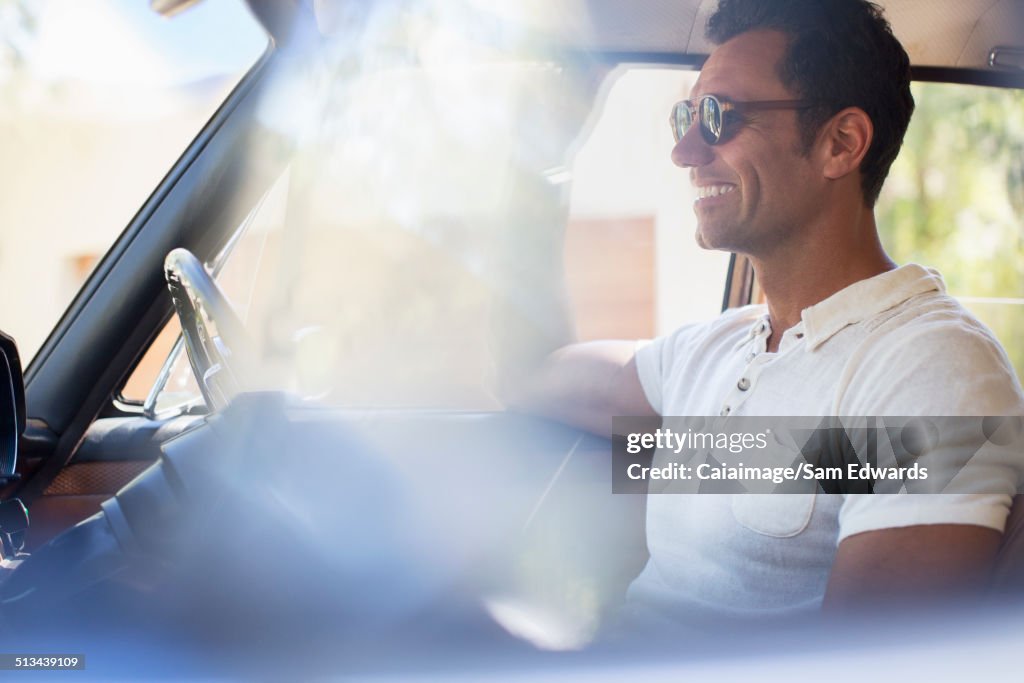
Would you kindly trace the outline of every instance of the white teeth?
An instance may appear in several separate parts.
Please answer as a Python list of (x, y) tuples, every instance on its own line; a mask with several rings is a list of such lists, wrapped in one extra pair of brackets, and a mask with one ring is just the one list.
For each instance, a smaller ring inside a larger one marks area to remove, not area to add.
[(712, 185), (706, 186), (698, 187), (698, 199), (704, 199), (710, 197), (715, 197), (733, 191), (736, 187), (732, 185)]

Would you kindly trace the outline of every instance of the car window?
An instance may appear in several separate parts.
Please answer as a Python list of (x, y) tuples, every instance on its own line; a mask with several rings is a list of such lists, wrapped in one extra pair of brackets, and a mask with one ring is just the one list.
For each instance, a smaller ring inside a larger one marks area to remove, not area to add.
[(943, 274), (949, 291), (994, 332), (1006, 350), (1020, 377), (1024, 377), (1024, 91), (956, 84), (917, 83), (912, 87), (917, 106), (900, 154), (890, 172), (877, 207), (878, 228), (885, 247), (897, 262), (915, 262), (935, 267)]
[[(688, 92), (696, 73), (681, 69), (625, 68), (608, 78), (569, 166), (549, 170), (548, 180), (569, 190), (563, 265), (577, 339), (644, 338), (666, 333), (686, 322), (714, 317), (720, 305), (727, 262), (725, 254), (703, 251), (695, 246), (691, 188), (685, 174), (668, 160), (672, 140), (664, 122), (670, 105)], [(917, 109), (901, 153), (893, 167), (877, 207), (879, 230), (886, 248), (898, 263), (915, 261), (938, 268), (945, 276), (949, 290), (989, 327), (1001, 341), (1020, 375), (1024, 375), (1024, 227), (1021, 222), (1024, 215), (1024, 94), (1016, 90), (938, 83), (915, 83)], [(452, 403), (461, 407), (493, 407), (485, 386), (482, 354), (460, 382), (463, 390)], [(437, 240), (427, 245), (415, 239), (404, 246), (395, 241), (374, 256), (382, 273), (400, 267), (399, 251), (421, 256), (437, 249)], [(409, 393), (386, 400), (358, 391), (369, 379), (353, 377), (351, 404), (431, 404), (427, 396), (416, 402)], [(480, 321), (465, 344), (440, 343), (477, 354), (487, 347), (486, 334)], [(366, 234), (358, 229), (333, 248), (356, 251), (367, 249)], [(366, 309), (374, 296), (354, 291), (351, 300), (339, 305), (354, 310)], [(395, 305), (413, 305), (419, 293), (393, 294)], [(350, 314), (348, 325), (370, 327), (366, 312)], [(136, 382), (139, 387), (153, 387), (155, 360), (146, 377)], [(167, 356), (166, 346), (156, 353), (161, 363)], [(332, 212), (329, 198), (320, 210)], [(174, 337), (168, 333), (163, 342), (169, 347)]]
[(666, 334), (684, 323), (712, 319), (720, 312), (728, 264), (728, 254), (703, 250), (695, 242), (696, 222), (692, 207), (696, 198), (689, 181), (688, 172), (675, 166), (669, 157), (674, 144), (667, 121), (672, 104), (686, 97), (698, 74), (694, 71), (674, 69), (625, 68), (613, 76), (601, 112), (574, 162), (566, 262), (580, 339), (644, 339)]
[[(277, 269), (282, 251), (281, 241), (286, 217), (290, 171), (286, 170), (252, 209), (228, 243), (206, 266), (225, 295), (242, 320), (248, 322), (254, 298), (258, 295), (266, 297), (280, 275)], [(176, 317), (172, 317), (149, 348), (121, 391), (119, 399), (127, 407), (143, 405), (154, 414), (161, 415), (203, 405), (203, 399), (181, 341), (181, 327)]]
[[(696, 74), (687, 70), (636, 68), (609, 75), (587, 121), (578, 121), (568, 140), (570, 163), (544, 166), (539, 176), (544, 189), (531, 188), (514, 207), (515, 215), (496, 217), (490, 202), (500, 202), (501, 183), (528, 183), (486, 163), (484, 142), (451, 140), (450, 168), (428, 169), (442, 180), (428, 198), (421, 178), (405, 170), (382, 179), (394, 188), (362, 187), (367, 181), (352, 170), (320, 167), (313, 173), (305, 161), (292, 171), (291, 190), (280, 183), (257, 211), (247, 230), (278, 245), (261, 251), (244, 247), (253, 237), (241, 236), (237, 253), (228, 254), (222, 279), (229, 299), (244, 308), (250, 333), (263, 344), (263, 358), (289, 356), (294, 370), (289, 388), (308, 396), (329, 393), (331, 403), (354, 406), (489, 409), (498, 407), (489, 387), (494, 341), (494, 300), (504, 298), (519, 309), (515, 335), (565, 304), (579, 340), (606, 338), (639, 339), (665, 334), (684, 322), (712, 318), (720, 309), (729, 256), (700, 250), (694, 240), (693, 198), (685, 172), (671, 165), (667, 112), (689, 89)], [(150, 393), (178, 329), (173, 320), (123, 390), (123, 399), (138, 402)], [(188, 362), (178, 357), (155, 404), (164, 409), (199, 399), (199, 393), (188, 377)], [(519, 280), (534, 284), (533, 292), (504, 292), (494, 261), (516, 269), (538, 269)], [(379, 201), (403, 187), (414, 189), (393, 199), (409, 205), (357, 208), (350, 194), (377, 192)], [(536, 192), (555, 197), (567, 214), (550, 225), (537, 210)], [(289, 283), (282, 262), (297, 258), (308, 275)], [(260, 272), (241, 287), (224, 279), (235, 266), (240, 273)], [(485, 167), (474, 186), (459, 174), (478, 163)], [(547, 251), (562, 255), (556, 264), (547, 263)], [(283, 242), (279, 232), (288, 227), (291, 237)], [(498, 165), (503, 149), (492, 145)], [(376, 143), (364, 138), (358, 144), (368, 148)], [(426, 161), (406, 158), (406, 167)], [(509, 177), (488, 178), (498, 170)]]
[(23, 360), (29, 363), (95, 265), (237, 82), (266, 49), (267, 37), (240, 0), (222, 0), (200, 4), (168, 22), (141, 0), (0, 0), (0, 125), (3, 131), (3, 162), (0, 166), (0, 281), (6, 293), (0, 300), (0, 328), (17, 338)]

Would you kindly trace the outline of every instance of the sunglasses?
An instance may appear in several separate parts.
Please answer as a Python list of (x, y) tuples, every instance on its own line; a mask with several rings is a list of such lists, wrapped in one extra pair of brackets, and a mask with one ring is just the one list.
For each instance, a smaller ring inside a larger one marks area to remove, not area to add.
[(769, 110), (802, 109), (813, 107), (816, 103), (805, 100), (781, 100), (734, 102), (712, 95), (704, 95), (696, 101), (686, 100), (678, 102), (673, 106), (669, 121), (676, 143), (678, 143), (691, 127), (695, 121), (699, 121), (701, 134), (707, 145), (714, 145), (724, 142), (732, 135), (742, 122), (729, 113), (733, 112), (740, 116), (747, 112)]

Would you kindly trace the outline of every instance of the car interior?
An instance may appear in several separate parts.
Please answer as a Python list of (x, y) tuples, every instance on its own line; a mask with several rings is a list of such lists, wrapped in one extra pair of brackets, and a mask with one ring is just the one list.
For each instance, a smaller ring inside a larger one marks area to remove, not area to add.
[[(593, 241), (569, 212), (571, 165), (627, 74), (696, 73), (711, 47), (701, 30), (716, 0), (558, 0), (537, 11), (500, 9), (490, 3), (367, 3), (249, 0), (244, 5), (268, 36), (265, 50), (197, 134), (97, 264), (23, 373), (15, 339), (0, 335), (0, 452), (3, 627), (50, 634), (56, 616), (66, 630), (153, 614), (169, 630), (190, 623), (198, 643), (240, 644), (257, 633), (309, 639), (312, 623), (368, 638), (382, 629), (426, 624), (430, 632), (500, 632), (545, 651), (584, 648), (619, 605), (646, 560), (644, 495), (612, 495), (611, 442), (562, 425), (505, 411), (486, 388), (496, 367), (516, 368), (560, 340), (631, 333), (631, 329), (573, 326), (570, 299), (583, 311), (588, 287), (613, 311), (634, 311), (635, 303), (611, 273), (633, 252), (599, 240), (628, 230), (592, 224)], [(1006, 110), (1024, 114), (1024, 5), (1012, 0), (880, 1), (912, 60), (915, 88), (952, 83), (1009, 96)], [(712, 278), (695, 266), (680, 273), (719, 310), (761, 301), (750, 263), (732, 254)], [(1000, 553), (992, 591), (1009, 596), (1024, 590), (1024, 501), (1017, 495)], [(1019, 289), (970, 299), (995, 311), (992, 325), (1021, 373), (1024, 355), (1013, 336), (1024, 318)], [(476, 31), (471, 40), (444, 31), (429, 50), (407, 50), (400, 40), (427, 35), (432, 21)], [(129, 397), (126, 385), (151, 352), (159, 368), (142, 397)], [(195, 2), (153, 2), (172, 23)], [(491, 104), (466, 119), (451, 118), (480, 95)], [(996, 246), (1020, 262), (1022, 229), (1018, 212), (1016, 241)], [(474, 616), (458, 624), (436, 619), (455, 606)], [(560, 279), (568, 262), (582, 272), (568, 293)], [(431, 60), (446, 49), (456, 64), (439, 71)], [(392, 136), (396, 150), (382, 150), (375, 134)], [(658, 143), (670, 150), (667, 128), (659, 118)]]

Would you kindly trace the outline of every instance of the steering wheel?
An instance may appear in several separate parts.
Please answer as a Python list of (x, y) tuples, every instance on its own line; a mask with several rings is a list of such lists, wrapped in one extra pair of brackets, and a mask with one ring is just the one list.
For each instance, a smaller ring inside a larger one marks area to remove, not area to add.
[(205, 401), (211, 411), (221, 410), (243, 389), (245, 351), (249, 348), (244, 324), (222, 291), (197, 257), (185, 248), (176, 248), (167, 255), (164, 265), (165, 276), (180, 324), (190, 364)]

